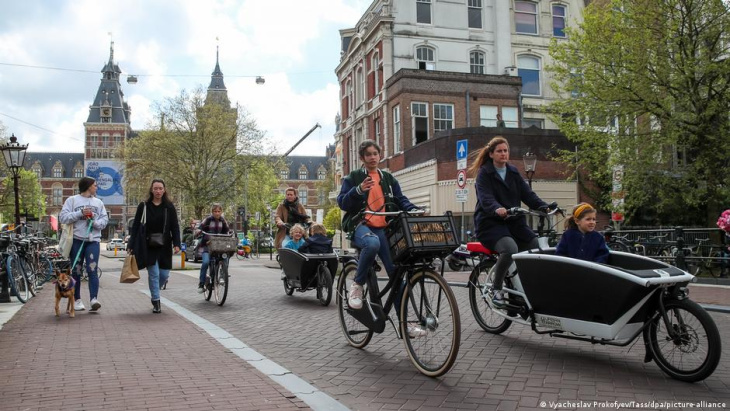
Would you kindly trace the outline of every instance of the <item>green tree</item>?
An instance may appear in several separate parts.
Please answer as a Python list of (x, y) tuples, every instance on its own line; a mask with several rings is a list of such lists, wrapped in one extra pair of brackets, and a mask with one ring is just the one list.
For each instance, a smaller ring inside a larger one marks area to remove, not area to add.
[(154, 177), (163, 178), (169, 190), (183, 210), (183, 217), (200, 218), (207, 214), (210, 203), (221, 202), (227, 215), (234, 215), (238, 206), (243, 204), (244, 179), (248, 180), (248, 186), (264, 191), (273, 175), (273, 169), (264, 166), (264, 132), (258, 129), (255, 119), (241, 106), (231, 108), (215, 103), (206, 103), (206, 95), (201, 87), (190, 93), (183, 90), (179, 96), (170, 98), (154, 105), (155, 119), (146, 131), (140, 132), (139, 136), (128, 141), (120, 153), (125, 162), (125, 178), (129, 194), (145, 198), (150, 180)]
[[(26, 211), (30, 215), (38, 217), (45, 215), (45, 201), (40, 184), (35, 173), (21, 168), (19, 172), (18, 186), (19, 190), (19, 207), (21, 216), (24, 216)], [(3, 163), (2, 168), (4, 177), (2, 180), (0, 190), (0, 212), (3, 216), (4, 222), (15, 222), (15, 209), (14, 188), (13, 177), (7, 168)]]
[(324, 217), (323, 223), (325, 227), (329, 230), (341, 230), (341, 211), (339, 207), (331, 207)]
[(624, 166), (623, 188), (626, 193), (626, 213), (640, 223), (650, 222), (650, 216), (664, 224), (713, 224), (728, 197), (730, 147), (728, 143), (730, 100), (730, 63), (728, 57), (730, 21), (727, 4), (722, 0), (604, 0), (594, 2), (585, 9), (584, 20), (577, 29), (569, 30), (567, 40), (556, 41), (551, 48), (553, 88), (565, 98), (549, 105), (551, 116), (568, 138), (580, 144), (579, 154), (565, 156), (588, 174), (596, 189), (594, 198), (600, 198), (602, 207), (610, 207), (611, 167), (620, 164)]

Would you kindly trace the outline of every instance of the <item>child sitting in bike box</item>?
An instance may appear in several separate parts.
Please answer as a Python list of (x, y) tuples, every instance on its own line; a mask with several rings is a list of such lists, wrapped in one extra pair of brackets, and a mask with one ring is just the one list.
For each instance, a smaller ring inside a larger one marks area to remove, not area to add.
[(310, 228), (310, 237), (305, 239), (305, 244), (301, 245), (298, 251), (301, 253), (322, 254), (333, 253), (332, 240), (326, 237), (326, 228), (321, 224), (315, 223)]
[(587, 203), (582, 203), (576, 206), (571, 216), (566, 219), (565, 228), (566, 228), (556, 249), (556, 254), (593, 262), (602, 263), (607, 263), (609, 255), (609, 250), (607, 246), (603, 235), (595, 231), (597, 210)]

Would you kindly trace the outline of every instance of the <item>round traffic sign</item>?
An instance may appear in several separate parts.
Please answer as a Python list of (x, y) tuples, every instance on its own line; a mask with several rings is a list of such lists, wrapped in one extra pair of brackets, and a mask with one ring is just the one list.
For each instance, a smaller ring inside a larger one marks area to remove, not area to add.
[(457, 183), (458, 187), (462, 189), (465, 188), (467, 180), (466, 175), (466, 171), (462, 169), (463, 170), (458, 170), (457, 177)]

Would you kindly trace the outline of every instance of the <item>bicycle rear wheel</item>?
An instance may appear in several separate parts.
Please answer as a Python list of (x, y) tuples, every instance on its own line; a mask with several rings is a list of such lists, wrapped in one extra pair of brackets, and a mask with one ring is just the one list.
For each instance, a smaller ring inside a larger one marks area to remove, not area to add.
[(37, 281), (37, 285), (42, 285), (46, 282), (50, 281), (53, 277), (54, 274), (53, 269), (53, 265), (49, 258), (44, 256), (40, 256), (39, 262), (38, 273), (36, 277)]
[(318, 267), (317, 282), (317, 286), (316, 290), (318, 299), (323, 306), (328, 306), (331, 301), (332, 294), (333, 284), (332, 276), (329, 269), (326, 265), (321, 265)]
[(36, 296), (36, 272), (31, 266), (26, 256), (22, 256), (18, 255), (18, 259), (20, 263), (23, 273), (25, 277), (28, 288), (32, 296)]
[(432, 377), (438, 377), (448, 372), (453, 365), (457, 357), (460, 344), (460, 316), (456, 299), (451, 289), (444, 279), (437, 273), (431, 270), (424, 270), (415, 273), (410, 279), (404, 291), (400, 305), (400, 328), (409, 357), (416, 368), (425, 375)]
[[(374, 333), (351, 315), (348, 303), (348, 296), (350, 287), (356, 275), (357, 264), (347, 264), (343, 268), (338, 281), (336, 297), (337, 301), (340, 324), (344, 335), (348, 343), (355, 348), (363, 348), (369, 343)], [(367, 296), (367, 287), (363, 294)]]
[(216, 272), (215, 281), (213, 285), (214, 289), (215, 298), (217, 305), (222, 306), (225, 302), (227, 296), (228, 288), (228, 265), (226, 259), (220, 259), (216, 265)]
[(6, 260), (6, 270), (8, 277), (9, 284), (12, 294), (16, 296), (21, 303), (27, 302), (30, 297), (30, 291), (26, 277), (23, 273), (20, 265), (18, 255), (9, 255)]
[(485, 331), (494, 334), (499, 334), (507, 330), (513, 322), (496, 313), (486, 299), (490, 298), (489, 291), (491, 290), (494, 277), (493, 264), (489, 266), (483, 266), (479, 265), (473, 269), (469, 279), (468, 285), (470, 306), (475, 319), (480, 327)]
[(213, 290), (215, 278), (215, 261), (211, 258), (208, 269), (208, 275), (205, 280), (204, 287), (204, 291), (203, 295), (206, 301), (210, 301), (213, 294)]

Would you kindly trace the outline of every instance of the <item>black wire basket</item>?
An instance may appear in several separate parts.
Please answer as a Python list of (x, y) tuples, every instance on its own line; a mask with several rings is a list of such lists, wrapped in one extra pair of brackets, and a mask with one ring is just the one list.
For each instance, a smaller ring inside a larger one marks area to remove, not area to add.
[(456, 232), (452, 213), (448, 211), (442, 216), (414, 216), (406, 214), (402, 214), (389, 224), (387, 235), (393, 263), (408, 263), (412, 261), (427, 258), (443, 257), (451, 252), (460, 245)]

